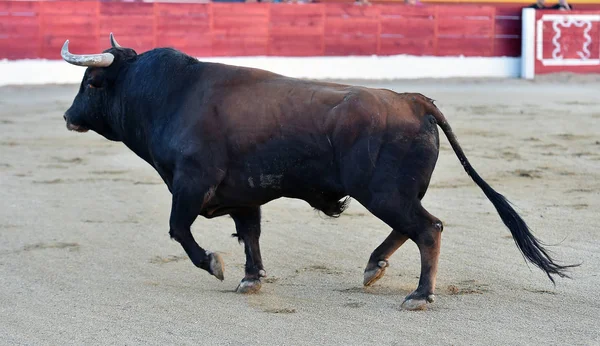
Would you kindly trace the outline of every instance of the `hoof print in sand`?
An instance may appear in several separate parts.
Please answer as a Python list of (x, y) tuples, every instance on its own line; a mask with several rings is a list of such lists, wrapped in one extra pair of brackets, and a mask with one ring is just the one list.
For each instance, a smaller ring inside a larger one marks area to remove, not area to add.
[(289, 314), (296, 313), (296, 309), (294, 308), (269, 308), (263, 310), (264, 312), (278, 314)]
[(454, 295), (475, 294), (482, 294), (489, 291), (487, 284), (482, 284), (478, 283), (474, 280), (465, 280), (456, 285), (448, 285), (446, 290), (448, 295)]
[(184, 260), (188, 258), (187, 256), (180, 256), (170, 255), (166, 257), (159, 256), (155, 256), (149, 260), (150, 263), (155, 264), (164, 264), (172, 262), (178, 262)]

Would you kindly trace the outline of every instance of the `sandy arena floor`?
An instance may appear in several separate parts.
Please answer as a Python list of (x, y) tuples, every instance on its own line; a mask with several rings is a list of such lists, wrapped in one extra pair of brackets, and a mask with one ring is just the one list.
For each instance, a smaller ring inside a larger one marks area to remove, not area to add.
[(411, 312), (399, 310), (404, 297), (418, 285), (419, 259), (416, 245), (408, 241), (392, 258), (386, 276), (370, 288), (362, 288), (363, 269), (372, 250), (386, 237), (390, 229), (355, 201), (338, 220), (317, 214), (303, 201), (282, 198), (263, 207), (262, 253), (268, 275), (260, 294), (246, 296), (232, 293), (243, 276), (244, 250), (231, 235), (234, 222), (228, 217), (209, 220), (199, 218), (193, 226), (195, 237), (204, 248), (221, 252), (226, 263), (224, 283), (193, 266), (179, 245), (168, 237), (170, 194), (154, 170), (119, 143), (111, 143), (94, 133), (80, 134), (67, 131), (62, 118), (79, 86), (0, 87), (0, 344), (5, 345), (164, 345), (168, 344), (249, 345), (600, 345), (599, 317), (600, 257), (600, 105), (598, 79), (562, 76), (533, 82), (517, 80), (435, 80), (364, 83), (360, 84), (424, 93), (435, 99), (453, 127), (469, 159), (484, 179), (512, 201), (536, 234), (562, 263), (584, 263), (571, 271), (572, 279), (557, 279), (556, 288), (534, 265), (526, 264), (490, 202), (465, 173), (444, 136), (439, 161), (423, 205), (445, 223), (437, 287), (437, 300), (425, 311)]

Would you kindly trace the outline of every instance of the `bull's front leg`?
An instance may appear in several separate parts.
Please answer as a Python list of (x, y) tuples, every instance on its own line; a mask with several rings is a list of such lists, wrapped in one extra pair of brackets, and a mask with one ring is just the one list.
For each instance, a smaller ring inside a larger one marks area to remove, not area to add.
[(244, 245), (246, 257), (245, 272), (245, 276), (237, 288), (237, 292), (242, 293), (255, 293), (259, 291), (261, 287), (261, 278), (266, 276), (261, 257), (259, 242), (259, 238), (261, 233), (260, 216), (260, 207), (253, 207), (237, 210), (230, 214), (234, 221), (236, 226), (236, 234), (234, 234)]
[(218, 254), (208, 251), (199, 246), (195, 240), (191, 232), (191, 226), (201, 211), (202, 204), (210, 194), (209, 189), (203, 189), (190, 181), (181, 178), (174, 180), (172, 192), (172, 206), (170, 218), (170, 229), (169, 233), (172, 238), (179, 242), (194, 265), (205, 270), (217, 278), (222, 281), (224, 277), (223, 273), (224, 269), (223, 262), (221, 258)]

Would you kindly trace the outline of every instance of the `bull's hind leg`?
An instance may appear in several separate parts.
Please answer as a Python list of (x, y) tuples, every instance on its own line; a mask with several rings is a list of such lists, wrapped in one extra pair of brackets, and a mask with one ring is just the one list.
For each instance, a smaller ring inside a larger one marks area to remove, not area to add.
[(413, 239), (417, 245), (419, 249), (421, 260), (421, 272), (419, 282), (417, 289), (406, 297), (402, 305), (403, 308), (410, 310), (424, 309), (427, 303), (432, 303), (435, 298), (434, 294), (441, 243), (441, 233), (443, 229), (442, 223), (438, 220), (431, 218), (427, 223), (420, 233)]
[(237, 288), (237, 292), (242, 293), (254, 293), (259, 291), (261, 287), (261, 277), (265, 277), (266, 273), (263, 267), (259, 243), (259, 238), (261, 233), (260, 218), (260, 207), (255, 207), (238, 210), (230, 214), (235, 222), (237, 233), (233, 235), (238, 237), (239, 241), (244, 243), (246, 257), (245, 272), (245, 276)]
[[(418, 246), (421, 258), (421, 271), (419, 283), (417, 289), (406, 297), (402, 305), (403, 308), (411, 310), (424, 309), (427, 303), (433, 302), (438, 262), (440, 252), (442, 225), (441, 221), (427, 212), (421, 205), (420, 201), (416, 198), (407, 200), (404, 196), (396, 195), (376, 196), (369, 207), (371, 212), (394, 229), (394, 231), (414, 241)], [(385, 241), (379, 248), (389, 251), (397, 249), (396, 246), (403, 237), (393, 235), (396, 242), (390, 241), (387, 246)]]
[(366, 286), (370, 286), (382, 277), (385, 273), (386, 268), (389, 266), (388, 259), (409, 237), (396, 230), (393, 230), (388, 236), (372, 253), (364, 272), (364, 277), (363, 284)]

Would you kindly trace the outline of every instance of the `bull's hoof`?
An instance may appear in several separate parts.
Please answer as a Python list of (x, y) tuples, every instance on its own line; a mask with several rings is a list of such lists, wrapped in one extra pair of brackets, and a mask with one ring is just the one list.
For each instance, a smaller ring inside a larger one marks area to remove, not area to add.
[(419, 310), (425, 310), (427, 306), (428, 303), (433, 303), (436, 297), (432, 294), (427, 296), (427, 298), (419, 298), (417, 297), (413, 298), (407, 297), (401, 306), (403, 309), (412, 311)]
[(224, 263), (220, 255), (210, 252), (208, 255), (210, 260), (209, 269), (209, 273), (216, 277), (218, 279), (222, 281), (224, 280)]
[(369, 269), (369, 265), (365, 270), (364, 275), (363, 285), (365, 286), (369, 286), (373, 284), (377, 281), (382, 277), (384, 276), (386, 269), (389, 265), (387, 261), (383, 260), (378, 262), (376, 267)]
[(241, 281), (236, 290), (236, 292), (244, 294), (251, 294), (259, 292), (261, 288), (261, 282), (259, 279), (253, 280), (245, 280), (245, 279)]

